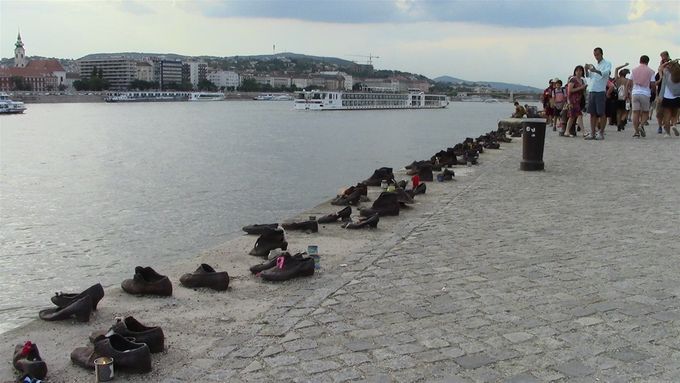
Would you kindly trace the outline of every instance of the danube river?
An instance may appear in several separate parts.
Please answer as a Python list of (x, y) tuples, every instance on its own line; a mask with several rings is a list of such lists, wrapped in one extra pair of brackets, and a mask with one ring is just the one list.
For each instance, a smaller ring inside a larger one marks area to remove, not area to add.
[(49, 297), (57, 291), (79, 291), (99, 281), (106, 287), (119, 285), (122, 280), (131, 276), (136, 265), (147, 265), (162, 269), (162, 265), (185, 260), (241, 234), (240, 229), (245, 224), (281, 221), (334, 196), (339, 188), (369, 177), (375, 168), (386, 166), (400, 168), (414, 160), (429, 158), (434, 152), (496, 128), (497, 120), (510, 115), (515, 108), (509, 103), (453, 103), (445, 110), (294, 112), (291, 102), (237, 102), (102, 104), (29, 104), (25, 115), (0, 116), (0, 270), (0, 333), (36, 317), (40, 307), (50, 307)]

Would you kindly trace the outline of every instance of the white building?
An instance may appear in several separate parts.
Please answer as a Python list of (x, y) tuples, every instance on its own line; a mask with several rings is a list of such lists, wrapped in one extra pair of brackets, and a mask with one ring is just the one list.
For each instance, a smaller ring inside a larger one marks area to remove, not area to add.
[(310, 82), (308, 78), (293, 78), (292, 80), (291, 78), (292, 85), (294, 85), (298, 88), (303, 89), (309, 86), (310, 84)]
[(352, 76), (347, 74), (347, 73), (335, 71), (324, 71), (319, 73), (323, 75), (333, 76), (337, 76), (342, 77), (343, 81), (343, 82), (342, 86), (344, 90), (352, 90), (353, 84), (353, 78)]
[(227, 89), (231, 88), (236, 89), (240, 84), (240, 77), (238, 73), (231, 71), (216, 70), (212, 70), (207, 72), (207, 79), (217, 86), (217, 87)]
[(141, 61), (137, 63), (137, 67), (136, 78), (138, 80), (150, 82), (154, 80), (153, 69), (153, 65), (145, 61)]
[(190, 61), (183, 64), (188, 68), (189, 76), (189, 81), (192, 85), (195, 88), (201, 80), (207, 79), (207, 70), (208, 68), (206, 62)]

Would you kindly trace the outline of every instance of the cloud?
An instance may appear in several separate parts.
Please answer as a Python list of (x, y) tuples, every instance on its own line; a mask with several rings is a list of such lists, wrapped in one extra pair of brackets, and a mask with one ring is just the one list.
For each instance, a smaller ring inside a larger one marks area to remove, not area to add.
[(146, 4), (141, 1), (133, 0), (122, 0), (118, 1), (118, 5), (121, 10), (125, 12), (137, 15), (148, 15), (155, 14), (155, 11)]
[(538, 0), (486, 0), (480, 1), (458, 0), (377, 0), (373, 1), (353, 0), (267, 0), (245, 1), (223, 0), (205, 0), (195, 4), (207, 17), (226, 18), (256, 18), (289, 19), (318, 22), (359, 24), (370, 23), (399, 23), (435, 21), (440, 22), (461, 22), (478, 24), (532, 28), (559, 26), (604, 26), (625, 24), (630, 20), (653, 20), (661, 23), (674, 21), (680, 11), (680, 3), (673, 1), (655, 0), (605, 1), (594, 2), (576, 1), (561, 2)]

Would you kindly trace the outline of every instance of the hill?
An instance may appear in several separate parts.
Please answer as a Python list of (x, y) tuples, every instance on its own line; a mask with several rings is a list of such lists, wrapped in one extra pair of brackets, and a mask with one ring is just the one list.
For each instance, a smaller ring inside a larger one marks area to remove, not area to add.
[(472, 81), (464, 80), (450, 76), (440, 76), (432, 80), (439, 82), (449, 84), (454, 84), (477, 85), (488, 84), (492, 89), (501, 90), (506, 90), (514, 92), (535, 93), (542, 93), (542, 89), (537, 88), (525, 85), (510, 83), (501, 82), (483, 81)]

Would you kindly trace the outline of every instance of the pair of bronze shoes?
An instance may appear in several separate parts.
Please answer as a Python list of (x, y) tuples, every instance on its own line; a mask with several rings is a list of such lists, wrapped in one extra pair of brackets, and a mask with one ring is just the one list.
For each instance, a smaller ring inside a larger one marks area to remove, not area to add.
[(183, 286), (191, 288), (205, 287), (220, 291), (224, 291), (228, 289), (229, 283), (229, 276), (227, 272), (217, 272), (214, 268), (207, 264), (201, 264), (194, 272), (185, 274), (180, 277), (180, 282)]
[(44, 320), (51, 321), (65, 320), (74, 317), (80, 322), (88, 322), (90, 318), (91, 313), (97, 309), (97, 305), (104, 295), (104, 291), (102, 285), (98, 283), (79, 293), (57, 293), (51, 299), (52, 303), (58, 307), (39, 311), (39, 317)]
[(21, 373), (23, 377), (28, 377), (32, 379), (36, 379), (43, 380), (47, 374), (47, 366), (45, 362), (41, 357), (38, 349), (36, 345), (29, 340), (22, 345), (16, 345), (15, 348), (13, 358), (13, 366)]
[(100, 357), (112, 357), (115, 368), (130, 372), (145, 373), (151, 371), (151, 353), (163, 352), (164, 346), (164, 333), (160, 327), (147, 327), (130, 315), (124, 319), (118, 318), (116, 323), (108, 330), (93, 332), (89, 337), (94, 346), (80, 347), (75, 349), (71, 354), (71, 359), (74, 364), (89, 369), (94, 369), (94, 360)]
[(127, 279), (122, 282), (121, 287), (127, 293), (135, 295), (147, 295), (172, 296), (172, 284), (168, 277), (160, 274), (150, 267), (145, 267), (137, 266), (135, 269), (135, 273), (132, 279)]

